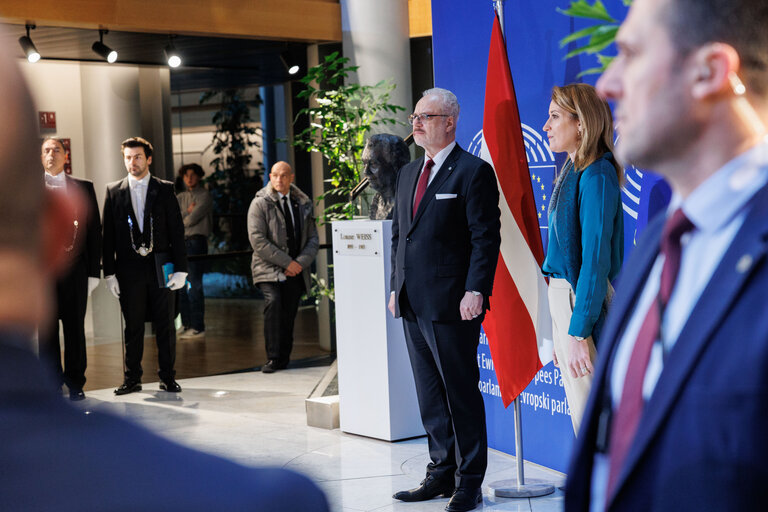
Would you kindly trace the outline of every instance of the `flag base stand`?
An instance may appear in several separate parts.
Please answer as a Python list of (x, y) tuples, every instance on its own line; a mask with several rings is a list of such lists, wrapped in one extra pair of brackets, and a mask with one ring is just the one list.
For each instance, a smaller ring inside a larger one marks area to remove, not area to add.
[(548, 495), (554, 493), (554, 485), (550, 483), (537, 480), (531, 480), (526, 484), (524, 474), (524, 463), (522, 451), (523, 447), (522, 438), (521, 409), (519, 399), (517, 398), (513, 401), (514, 407), (515, 437), (515, 449), (517, 464), (517, 478), (514, 480), (504, 480), (493, 482), (486, 487), (497, 497), (514, 498), (527, 498), (538, 497)]
[(498, 497), (511, 498), (528, 498), (544, 496), (554, 493), (554, 485), (542, 481), (530, 480), (524, 484), (520, 484), (515, 480), (501, 480), (489, 484), (488, 487), (492, 494)]

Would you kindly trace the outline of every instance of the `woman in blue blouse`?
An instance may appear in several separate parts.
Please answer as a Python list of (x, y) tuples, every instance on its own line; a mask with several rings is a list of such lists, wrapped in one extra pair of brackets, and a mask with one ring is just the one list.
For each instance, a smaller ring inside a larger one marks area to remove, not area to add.
[(554, 363), (560, 367), (574, 430), (577, 434), (591, 385), (596, 344), (608, 300), (612, 294), (611, 280), (618, 274), (623, 258), (623, 216), (620, 194), (621, 167), (613, 158), (613, 123), (610, 108), (597, 94), (594, 87), (582, 83), (553, 88), (548, 120), (543, 128), (547, 134), (552, 152), (566, 152), (568, 157), (556, 180), (549, 207), (548, 221), (549, 229), (547, 254), (542, 269), (549, 278), (549, 303), (553, 321)]

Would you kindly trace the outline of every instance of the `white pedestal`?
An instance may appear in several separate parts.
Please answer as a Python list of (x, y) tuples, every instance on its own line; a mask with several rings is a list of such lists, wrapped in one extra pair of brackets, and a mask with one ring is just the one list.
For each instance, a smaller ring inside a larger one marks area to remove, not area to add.
[(392, 318), (387, 308), (391, 270), (391, 221), (359, 221), (335, 221), (332, 226), (336, 315), (338, 378), (340, 401), (340, 427), (342, 431), (390, 441), (425, 435), (419, 413), (413, 377), (401, 320)]

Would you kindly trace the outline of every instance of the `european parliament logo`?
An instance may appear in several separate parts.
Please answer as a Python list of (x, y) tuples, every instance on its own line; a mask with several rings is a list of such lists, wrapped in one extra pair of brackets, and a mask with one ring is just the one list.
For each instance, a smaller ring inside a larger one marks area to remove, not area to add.
[[(669, 187), (657, 177), (651, 174), (646, 176), (644, 172), (633, 166), (624, 167), (624, 182), (622, 188), (622, 206), (625, 213), (625, 254), (629, 252), (636, 243), (638, 232), (644, 228), (650, 218), (657, 212), (665, 208), (669, 199)], [(618, 135), (614, 142), (615, 147), (620, 144)]]
[[(529, 125), (521, 123), (525, 148), (536, 205), (540, 228), (542, 232), (542, 238), (546, 245), (547, 238), (545, 230), (547, 229), (547, 211), (556, 172), (556, 165), (555, 158), (547, 142), (542, 135)], [(483, 133), (480, 129), (469, 144), (468, 151), (474, 155), (480, 157)]]
[[(640, 202), (641, 186), (644, 173), (632, 166), (624, 168), (624, 184), (622, 187), (622, 201), (624, 211), (637, 221)], [(614, 139), (614, 146), (619, 145), (619, 137), (617, 133)]]

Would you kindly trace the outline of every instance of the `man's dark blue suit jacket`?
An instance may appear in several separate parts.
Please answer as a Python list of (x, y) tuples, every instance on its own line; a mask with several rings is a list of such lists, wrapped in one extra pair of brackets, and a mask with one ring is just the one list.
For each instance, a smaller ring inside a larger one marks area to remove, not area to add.
[(318, 488), (305, 477), (291, 471), (275, 468), (249, 468), (175, 444), (125, 420), (95, 411), (89, 412), (72, 406), (54, 391), (55, 383), (31, 352), (20, 347), (29, 341), (7, 332), (0, 332), (0, 481), (0, 511), (101, 511), (265, 511), (326, 512), (328, 508), (325, 498)]
[[(615, 496), (606, 511), (768, 510), (768, 330), (768, 189), (767, 185), (748, 203), (746, 219), (693, 309), (665, 362), (663, 371), (641, 418), (636, 439), (627, 456), (625, 468), (618, 481)], [(661, 233), (665, 219), (660, 215), (650, 223), (619, 277), (616, 296), (608, 315), (592, 390), (570, 466), (565, 496), (565, 511), (570, 512), (589, 510), (591, 480), (600, 412), (606, 396), (607, 378), (616, 348), (658, 253)]]
[(483, 294), (487, 309), (498, 259), (500, 242), (499, 195), (494, 172), (489, 164), (465, 151), (456, 145), (440, 168), (425, 192), (417, 211), (413, 214), (413, 199), (417, 181), (424, 162), (422, 158), (407, 164), (398, 173), (392, 229), (392, 273), (390, 289), (396, 293), (396, 316), (400, 316), (400, 297), (407, 281), (407, 296), (412, 309), (419, 318), (444, 322), (460, 321), (459, 304), (466, 291), (477, 291)]

